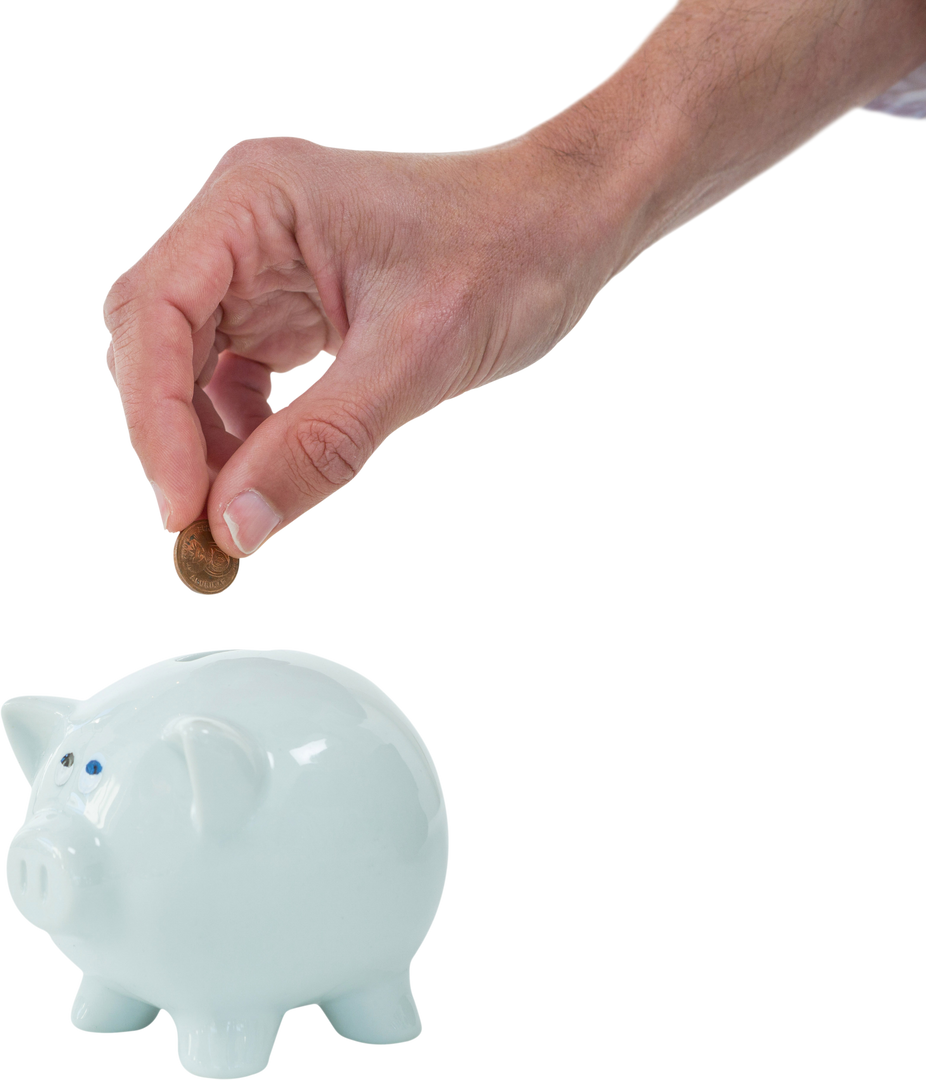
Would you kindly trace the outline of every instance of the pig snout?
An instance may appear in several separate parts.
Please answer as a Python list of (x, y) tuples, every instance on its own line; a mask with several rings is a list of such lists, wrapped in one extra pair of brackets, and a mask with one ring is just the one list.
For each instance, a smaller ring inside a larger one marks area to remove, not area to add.
[(66, 860), (65, 851), (57, 841), (39, 833), (22, 837), (12, 836), (3, 856), (3, 882), (17, 915), (33, 929), (45, 933), (65, 927), (75, 900), (75, 886), (65, 865)]

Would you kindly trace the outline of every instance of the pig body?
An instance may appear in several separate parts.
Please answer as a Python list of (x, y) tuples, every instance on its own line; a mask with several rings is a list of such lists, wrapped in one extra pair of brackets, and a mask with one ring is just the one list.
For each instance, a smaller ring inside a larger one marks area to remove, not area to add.
[(437, 910), (446, 867), (447, 835), (444, 802), (433, 765), (421, 740), (396, 706), (368, 681), (338, 665), (299, 653), (225, 651), (165, 661), (122, 680), (87, 701), (21, 697), (5, 704), (2, 714), (14, 751), (34, 787), (27, 821), (12, 843), (7, 864), (10, 889), (23, 915), (45, 930), (85, 974), (71, 1015), (77, 1026), (98, 1032), (142, 1028), (165, 1008), (177, 1024), (181, 1061), (194, 1074), (213, 1077), (244, 1076), (264, 1068), (284, 1011), (318, 1002), (340, 1034), (369, 1043), (412, 1039), (421, 1029), (408, 981), (408, 967)]

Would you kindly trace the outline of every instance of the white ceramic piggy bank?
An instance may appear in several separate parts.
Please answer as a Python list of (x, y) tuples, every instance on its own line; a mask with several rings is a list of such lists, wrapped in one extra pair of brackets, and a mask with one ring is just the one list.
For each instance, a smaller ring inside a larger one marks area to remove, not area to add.
[(226, 651), (179, 657), (142, 670), (85, 701), (25, 696), (6, 703), (1, 713), (15, 753), (33, 788), (28, 818), (9, 849), (8, 880), (15, 903), (85, 972), (71, 1016), (77, 1027), (97, 1032), (141, 1029), (165, 1008), (177, 1024), (181, 1062), (190, 1072), (207, 1077), (242, 1077), (265, 1067), (283, 1014), (290, 1008), (318, 1002), (338, 1033), (368, 1043), (411, 1040), (421, 1028), (409, 984), (409, 964), (436, 913), (445, 874), (447, 843), (445, 807), (435, 770), (420, 738), (394, 704), (371, 683), (344, 667), (302, 653)]

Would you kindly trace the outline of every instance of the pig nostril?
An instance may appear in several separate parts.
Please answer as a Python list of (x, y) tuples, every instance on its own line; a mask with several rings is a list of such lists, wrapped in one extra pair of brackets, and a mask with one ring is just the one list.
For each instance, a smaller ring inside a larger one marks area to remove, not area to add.
[(28, 873), (26, 861), (21, 859), (20, 868), (20, 884), (21, 894), (25, 895), (28, 885)]
[(43, 903), (47, 900), (48, 892), (48, 873), (46, 865), (42, 865), (40, 869), (39, 882), (41, 902)]

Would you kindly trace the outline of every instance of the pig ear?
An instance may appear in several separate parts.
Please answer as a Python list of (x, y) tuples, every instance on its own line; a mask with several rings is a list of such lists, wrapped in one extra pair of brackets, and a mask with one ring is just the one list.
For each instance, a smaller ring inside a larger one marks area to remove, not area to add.
[(200, 717), (184, 717), (174, 721), (165, 729), (164, 736), (181, 750), (185, 757), (193, 789), (192, 820), (201, 836), (226, 840), (240, 830), (255, 813), (267, 790), (269, 778), (269, 763), (266, 755), (249, 734), (222, 721)]
[(68, 719), (80, 702), (70, 699), (35, 696), (26, 696), (12, 699), (3, 704), (1, 712), (4, 725), (13, 750), (22, 769), (30, 783), (34, 782), (43, 760), (59, 736), (63, 734)]

